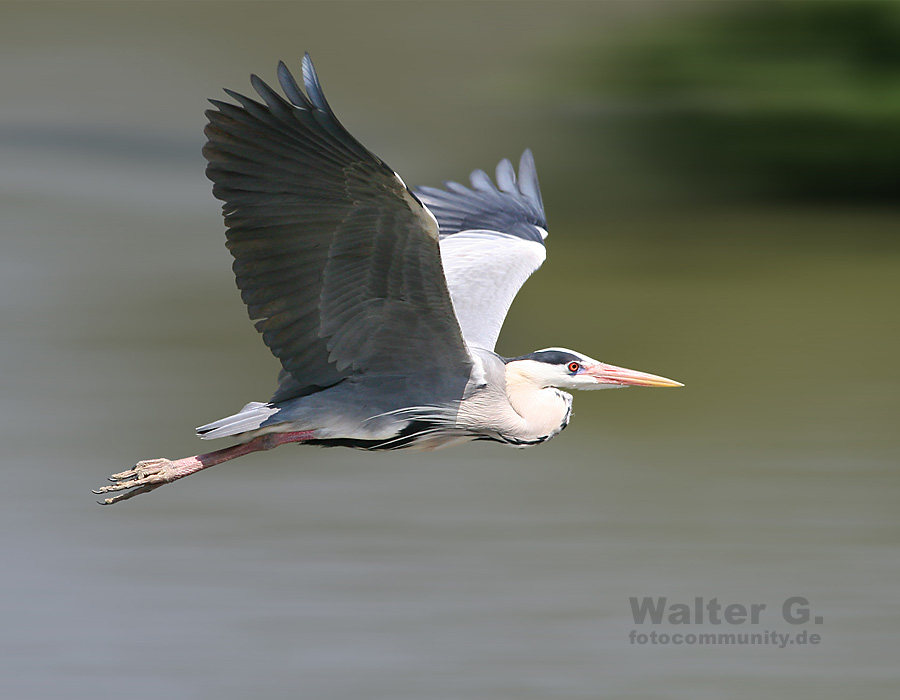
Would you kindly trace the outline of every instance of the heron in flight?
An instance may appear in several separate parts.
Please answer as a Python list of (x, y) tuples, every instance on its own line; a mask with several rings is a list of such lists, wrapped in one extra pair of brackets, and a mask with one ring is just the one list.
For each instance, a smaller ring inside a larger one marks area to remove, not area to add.
[(353, 447), (370, 450), (412, 448), (431, 449), (474, 440), (490, 440), (518, 447), (537, 445), (554, 437), (568, 425), (573, 398), (563, 390), (637, 386), (682, 386), (667, 378), (605, 364), (568, 348), (552, 347), (509, 359), (493, 352), (504, 318), (519, 288), (544, 261), (547, 226), (532, 152), (523, 152), (517, 173), (508, 159), (498, 164), (494, 181), (480, 169), (470, 174), (471, 187), (452, 182), (411, 191), (391, 168), (357, 141), (338, 121), (326, 100), (308, 53), (301, 64), (305, 93), (282, 62), (276, 71), (284, 98), (254, 74), (250, 81), (262, 102), (225, 90), (235, 103), (211, 99), (204, 151), (215, 197), (221, 200), (237, 286), (264, 342), (282, 364), (276, 392), (268, 402), (250, 402), (237, 413), (196, 429), (201, 439), (235, 438), (238, 445), (178, 460), (150, 459), (109, 478), (113, 483), (94, 493), (121, 492), (100, 502), (111, 505), (222, 462), (287, 443)]

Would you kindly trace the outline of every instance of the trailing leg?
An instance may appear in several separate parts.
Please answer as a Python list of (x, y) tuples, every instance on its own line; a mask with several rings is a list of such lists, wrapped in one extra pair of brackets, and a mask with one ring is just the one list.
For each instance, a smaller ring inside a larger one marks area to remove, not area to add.
[(93, 491), (97, 495), (119, 491), (125, 492), (98, 502), (103, 505), (109, 505), (143, 494), (206, 468), (258, 451), (267, 450), (289, 442), (303, 442), (313, 438), (314, 434), (310, 430), (299, 432), (277, 433), (266, 434), (244, 443), (208, 453), (172, 461), (164, 458), (140, 461), (131, 469), (108, 477), (112, 484)]

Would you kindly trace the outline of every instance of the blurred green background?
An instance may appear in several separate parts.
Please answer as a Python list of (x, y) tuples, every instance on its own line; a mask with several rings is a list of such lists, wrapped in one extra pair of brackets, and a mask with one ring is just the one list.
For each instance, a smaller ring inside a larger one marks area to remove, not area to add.
[[(900, 14), (895, 3), (846, 2), (346, 3), (72, 3), (0, 4), (0, 308), (0, 438), (4, 574), (0, 581), (0, 688), (4, 697), (357, 698), (400, 700), (571, 698), (895, 698), (899, 687), (896, 590), (900, 533), (898, 455), (900, 225)], [(513, 304), (498, 350), (509, 355), (560, 344), (615, 364), (669, 376), (687, 384), (681, 390), (578, 394), (572, 426), (557, 440), (527, 452), (480, 444), (432, 454), (380, 454), (289, 448), (243, 459), (112, 509), (96, 507), (88, 490), (141, 458), (195, 454), (194, 427), (271, 394), (276, 366), (248, 322), (231, 277), (219, 207), (202, 172), (203, 111), (224, 85), (247, 93), (251, 71), (272, 80), (278, 59), (295, 68), (311, 52), (331, 103), (346, 126), (412, 184), (436, 184), (534, 149), (550, 226), (548, 261)], [(817, 647), (638, 646), (628, 643), (633, 624), (629, 596), (766, 604), (773, 614), (751, 631), (796, 632), (776, 614), (785, 598), (804, 595), (824, 619)]]

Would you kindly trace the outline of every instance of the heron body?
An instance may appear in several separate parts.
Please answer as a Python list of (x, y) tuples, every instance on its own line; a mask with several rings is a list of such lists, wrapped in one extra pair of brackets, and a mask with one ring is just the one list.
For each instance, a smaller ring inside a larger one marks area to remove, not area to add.
[(212, 100), (204, 152), (215, 196), (221, 200), (238, 288), (265, 343), (282, 364), (277, 390), (268, 402), (251, 402), (237, 413), (196, 429), (202, 439), (234, 437), (239, 445), (181, 460), (148, 460), (110, 478), (114, 483), (96, 492), (122, 491), (102, 503), (124, 500), (223, 461), (289, 442), (368, 449), (433, 449), (472, 440), (490, 440), (521, 447), (543, 443), (567, 427), (573, 399), (565, 390), (636, 386), (681, 386), (672, 380), (605, 364), (570, 349), (548, 348), (514, 358), (503, 358), (493, 351), (507, 312), (522, 283), (544, 262), (547, 225), (532, 152), (524, 151), (517, 172), (507, 159), (497, 165), (494, 181), (480, 169), (470, 175), (470, 186), (445, 181), (443, 188), (408, 189), (399, 176), (349, 134), (336, 118), (325, 98), (308, 54), (303, 61), (304, 92), (283, 63), (277, 71), (284, 98), (254, 75), (250, 81), (263, 102), (226, 90), (235, 103)]

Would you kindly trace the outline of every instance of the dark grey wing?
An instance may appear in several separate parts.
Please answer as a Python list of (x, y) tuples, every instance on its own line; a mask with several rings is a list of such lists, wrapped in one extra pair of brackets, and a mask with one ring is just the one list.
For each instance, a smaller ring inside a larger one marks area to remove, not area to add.
[(492, 230), (539, 242), (547, 235), (547, 224), (538, 182), (534, 159), (530, 149), (526, 149), (520, 159), (518, 179), (510, 161), (504, 158), (496, 168), (497, 186), (483, 170), (475, 170), (470, 174), (471, 189), (454, 181), (444, 182), (444, 189), (429, 187), (415, 188), (416, 195), (438, 220), (442, 237), (469, 230)]
[(532, 273), (538, 269), (545, 259), (546, 222), (533, 157), (529, 149), (521, 156), (518, 179), (510, 161), (503, 159), (496, 168), (497, 185), (480, 169), (470, 175), (472, 189), (454, 182), (444, 182), (445, 190), (423, 186), (415, 191), (418, 197), (438, 219), (441, 233), (441, 251), (445, 275), (460, 326), (469, 346), (493, 350), (508, 310), (517, 292)]
[(303, 61), (304, 94), (284, 64), (279, 64), (278, 78), (288, 102), (255, 75), (250, 80), (263, 103), (226, 90), (238, 105), (212, 100), (217, 110), (209, 110), (204, 151), (215, 196), (222, 200), (229, 248), (240, 293), (264, 341), (286, 370), (275, 400), (282, 400), (329, 386), (355, 374), (409, 376), (413, 385), (434, 387), (435, 392), (467, 380), (471, 361), (454, 314), (441, 265), (437, 222), (386, 164), (356, 141), (340, 124), (325, 99), (308, 54)]

